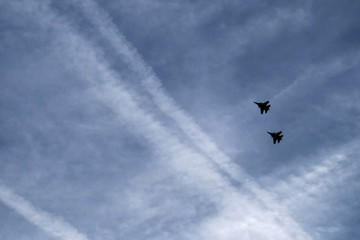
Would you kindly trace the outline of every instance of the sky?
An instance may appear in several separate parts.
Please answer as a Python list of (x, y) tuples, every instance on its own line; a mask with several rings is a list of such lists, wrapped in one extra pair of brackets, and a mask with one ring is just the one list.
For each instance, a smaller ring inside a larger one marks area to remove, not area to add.
[[(333, 0), (270, 1), (251, 0), (178, 1), (148, 0), (129, 1), (71, 0), (58, 1), (44, 0), (0, 0), (0, 239), (5, 240), (117, 240), (124, 239), (143, 240), (254, 240), (335, 240), (339, 239), (356, 240), (360, 238), (360, 146), (360, 66), (360, 2), (348, 0), (339, 1)], [(270, 101), (270, 112), (262, 115), (253, 101)], [(284, 134), (283, 141), (275, 145), (266, 131), (280, 131)]]

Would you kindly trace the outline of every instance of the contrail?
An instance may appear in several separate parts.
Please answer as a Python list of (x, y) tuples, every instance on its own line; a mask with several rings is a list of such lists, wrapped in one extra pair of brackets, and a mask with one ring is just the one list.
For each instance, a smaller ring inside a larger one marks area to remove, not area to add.
[[(61, 46), (58, 50), (61, 56), (66, 56), (66, 59), (72, 59), (63, 63), (84, 78), (93, 86), (89, 92), (92, 97), (94, 97), (113, 110), (121, 120), (134, 127), (133, 131), (140, 134), (151, 143), (152, 146), (162, 159), (168, 159), (167, 163), (179, 172), (184, 181), (197, 186), (201, 191), (205, 191), (212, 199), (216, 199), (220, 205), (229, 205), (232, 195), (238, 203), (244, 202), (252, 209), (247, 209), (257, 221), (260, 228), (264, 225), (272, 225), (279, 229), (277, 233), (283, 236), (289, 236), (285, 239), (311, 239), (311, 237), (300, 228), (297, 223), (293, 220), (283, 211), (278, 211), (274, 204), (269, 209), (246, 200), (235, 188), (226, 181), (222, 175), (217, 172), (207, 158), (182, 144), (177, 137), (172, 134), (166, 127), (138, 104), (136, 99), (140, 98), (134, 93), (129, 91), (121, 85), (121, 78), (106, 62), (101, 53), (84, 39), (73, 31), (65, 22), (58, 19), (48, 20), (49, 27), (56, 28), (59, 32), (54, 41), (56, 42), (55, 46)], [(258, 198), (268, 203), (270, 198), (263, 193), (260, 194), (264, 195)], [(245, 210), (245, 205), (238, 204), (233, 208)], [(54, 26), (50, 23), (58, 23)]]
[(4, 185), (0, 184), (0, 201), (7, 206), (15, 211), (26, 219), (33, 224), (37, 226), (44, 231), (50, 235), (56, 238), (64, 240), (89, 240), (86, 236), (70, 225), (59, 218), (51, 214), (36, 208), (29, 202), (20, 196), (16, 194)]
[(116, 50), (119, 55), (123, 56), (124, 60), (134, 71), (138, 73), (141, 80), (141, 83), (148, 92), (149, 92), (159, 109), (175, 121), (182, 130), (193, 142), (196, 146), (221, 168), (226, 172), (234, 179), (240, 182), (248, 181), (251, 177), (229, 159), (230, 158), (223, 153), (203, 130), (198, 126), (188, 114), (177, 105), (174, 101), (164, 90), (159, 79), (149, 65), (145, 63), (141, 55), (137, 51), (125, 38), (119, 31), (104, 11), (100, 10), (96, 3), (90, 0), (79, 1), (76, 1), (82, 8), (91, 23), (98, 28), (101, 33), (112, 45)]
[(244, 187), (255, 193), (259, 200), (261, 201), (271, 209), (276, 209), (277, 211), (285, 213), (287, 211), (276, 202), (270, 194), (262, 189), (258, 185), (242, 168), (232, 162), (230, 158), (220, 150), (207, 134), (199, 127), (185, 111), (178, 107), (172, 98), (166, 94), (161, 84), (161, 82), (152, 69), (143, 59), (134, 47), (127, 41), (123, 35), (117, 28), (106, 13), (100, 9), (94, 1), (90, 0), (77, 0), (76, 3), (80, 5), (87, 18), (94, 26), (98, 28), (101, 33), (111, 44), (117, 52), (132, 69), (139, 74), (143, 86), (151, 95), (159, 109), (173, 119), (182, 130), (203, 153), (214, 162), (234, 180), (242, 183)]
[[(156, 75), (151, 67), (144, 61), (142, 56), (137, 51), (126, 39), (124, 35), (118, 30), (106, 12), (101, 10), (93, 0), (76, 0), (75, 2), (81, 6), (87, 18), (94, 26), (98, 28), (101, 33), (111, 44), (116, 51), (133, 70), (138, 73), (141, 83), (149, 93), (160, 110), (174, 120), (187, 137), (205, 154), (232, 178), (232, 179), (242, 183), (250, 181), (251, 177), (240, 167), (232, 162), (230, 158), (218, 148), (214, 142), (193, 120), (186, 112), (179, 107), (171, 97), (167, 94), (163, 88), (160, 80)], [(282, 13), (281, 17), (286, 19), (294, 13), (288, 14)], [(300, 17), (296, 15), (297, 22)]]
[[(299, 203), (299, 199), (305, 198), (306, 196), (323, 195), (325, 191), (330, 191), (329, 188), (334, 185), (342, 183), (343, 180), (355, 173), (350, 169), (346, 169), (350, 167), (343, 164), (344, 162), (354, 160), (351, 156), (360, 153), (359, 140), (354, 140), (338, 148), (331, 150), (325, 154), (318, 156), (319, 159), (314, 161), (320, 163), (304, 169), (297, 175), (292, 175), (286, 179), (280, 182), (270, 190), (274, 192), (279, 192), (279, 195), (283, 196), (282, 204), (293, 207)], [(335, 174), (337, 178), (333, 178)]]
[[(277, 236), (281, 239), (294, 239), (303, 240), (311, 238), (300, 226), (283, 211), (279, 211), (277, 207), (266, 207), (255, 199), (249, 199), (235, 188), (220, 174), (216, 170), (207, 158), (181, 143), (179, 139), (167, 128), (151, 114), (141, 107), (138, 102), (139, 96), (122, 86), (120, 76), (107, 63), (103, 57), (103, 53), (74, 31), (66, 20), (57, 16), (54, 12), (50, 11), (45, 7), (34, 10), (31, 14), (46, 32), (51, 30), (53, 34), (53, 52), (64, 59), (63, 63), (65, 67), (71, 69), (72, 73), (77, 74), (89, 84), (88, 96), (97, 100), (114, 111), (119, 120), (123, 120), (132, 127), (132, 131), (141, 135), (148, 141), (161, 159), (166, 159), (165, 163), (176, 171), (178, 177), (190, 185), (195, 187), (206, 195), (221, 208), (225, 208), (227, 213), (239, 212), (232, 217), (239, 221), (246, 220), (252, 222), (252, 228), (242, 230), (251, 232), (255, 235), (260, 232), (265, 236), (267, 227), (272, 226), (274, 230), (271, 236)], [(258, 199), (268, 202), (267, 198)]]
[[(270, 236), (282, 236), (282, 239), (312, 239), (309, 235), (300, 228), (297, 223), (287, 216), (273, 209), (268, 209), (254, 201), (243, 196), (217, 172), (206, 158), (183, 145), (173, 134), (150, 114), (140, 107), (136, 100), (140, 98), (122, 86), (118, 75), (108, 65), (105, 60), (101, 58), (101, 53), (79, 35), (74, 32), (68, 23), (51, 12), (47, 12), (44, 7), (35, 11), (44, 11), (35, 16), (45, 31), (49, 29), (54, 30), (54, 42), (53, 49), (54, 53), (58, 52), (59, 56), (64, 57), (64, 65), (77, 73), (91, 85), (93, 96), (114, 111), (120, 120), (125, 120), (128, 125), (135, 126), (133, 130), (139, 133), (150, 142), (155, 151), (160, 154), (162, 158), (168, 159), (169, 165), (173, 167), (185, 181), (197, 186), (200, 190), (205, 191), (221, 207), (225, 206), (231, 213), (235, 208), (240, 214), (233, 216), (241, 219), (248, 217), (253, 226), (252, 230), (269, 234), (265, 230), (271, 225), (275, 230)], [(55, 237), (62, 239), (81, 240), (88, 239), (72, 227), (62, 221), (43, 211), (38, 210), (25, 200), (13, 193), (5, 187), (0, 188), (2, 202), (15, 210), (27, 219)]]
[(305, 88), (310, 88), (314, 86), (311, 84), (317, 84), (322, 83), (330, 79), (340, 73), (348, 70), (358, 65), (359, 60), (360, 56), (360, 51), (356, 51), (341, 57), (338, 57), (329, 61), (311, 66), (290, 84), (284, 88), (271, 98), (274, 100), (277, 100), (288, 96), (294, 92), (298, 93)]

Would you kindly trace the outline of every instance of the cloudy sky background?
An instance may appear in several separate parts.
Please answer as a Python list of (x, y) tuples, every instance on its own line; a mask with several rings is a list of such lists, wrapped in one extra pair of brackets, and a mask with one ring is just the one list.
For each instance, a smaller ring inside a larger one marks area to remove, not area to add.
[[(360, 57), (360, 4), (353, 1), (196, 1), (162, 1), (158, 0), (128, 1), (0, 1), (0, 238), (5, 240), (56, 239), (93, 240), (141, 239), (208, 239), (249, 239), (354, 240), (360, 238), (360, 184), (360, 150), (359, 63)], [(270, 100), (272, 106), (267, 115), (261, 115), (253, 100), (260, 101)], [(280, 131), (285, 135), (281, 144), (274, 145), (266, 131)]]

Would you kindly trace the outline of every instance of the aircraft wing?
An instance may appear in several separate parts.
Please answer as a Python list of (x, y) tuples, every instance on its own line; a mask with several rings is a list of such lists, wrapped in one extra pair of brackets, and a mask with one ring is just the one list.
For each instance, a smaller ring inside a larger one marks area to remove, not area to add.
[(264, 102), (264, 104), (266, 105), (270, 102), (268, 101)]

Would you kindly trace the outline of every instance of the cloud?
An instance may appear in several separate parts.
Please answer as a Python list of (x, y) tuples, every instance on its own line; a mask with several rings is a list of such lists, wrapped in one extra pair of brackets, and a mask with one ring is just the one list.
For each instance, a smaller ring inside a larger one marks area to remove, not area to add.
[[(172, 98), (167, 95), (163, 89), (159, 80), (149, 65), (146, 64), (143, 59), (125, 38), (116, 28), (107, 15), (101, 12), (94, 2), (90, 1), (85, 2), (82, 0), (81, 4), (89, 19), (113, 45), (120, 55), (124, 56), (125, 60), (135, 71), (139, 73), (140, 77), (145, 88), (152, 96), (156, 103), (162, 111), (174, 119), (174, 120), (197, 147), (215, 162), (230, 175), (234, 179), (241, 182), (252, 191), (269, 207), (276, 208), (276, 211), (287, 212), (272, 200), (270, 195), (260, 189), (256, 183), (236, 165), (232, 163), (229, 157), (219, 150), (215, 144), (185, 112), (176, 105)], [(102, 90), (102, 95), (112, 102), (116, 99), (120, 97), (119, 93), (123, 91), (119, 87), (112, 84), (106, 90)], [(148, 122), (140, 123), (139, 126), (152, 126), (151, 132), (157, 133), (163, 137), (160, 138), (170, 140), (171, 138), (159, 125), (150, 118)], [(144, 121), (149, 118), (146, 114), (142, 113), (140, 109), (130, 110), (122, 111), (121, 116), (128, 118), (127, 112), (137, 113), (141, 115), (127, 120), (133, 124), (140, 119)], [(119, 99), (117, 103), (123, 102), (131, 103), (130, 97), (126, 96), (126, 99)], [(179, 145), (178, 143), (169, 141), (169, 146), (175, 146)], [(297, 226), (290, 218), (287, 221), (290, 225)], [(146, 134), (145, 136), (152, 141), (153, 136)], [(118, 109), (115, 103), (113, 109)], [(136, 104), (131, 104), (133, 109)], [(149, 129), (144, 129), (145, 133)], [(167, 147), (163, 147), (163, 151)], [(176, 153), (177, 157), (180, 154)], [(182, 152), (187, 150), (183, 149)], [(176, 148), (182, 148), (181, 146)]]
[[(246, 181), (250, 181), (250, 176), (245, 173), (239, 166), (233, 163), (229, 157), (218, 148), (214, 142), (195, 122), (186, 112), (179, 107), (171, 97), (167, 94), (162, 86), (161, 82), (152, 69), (144, 60), (134, 47), (128, 42), (123, 34), (119, 31), (105, 12), (100, 9), (94, 1), (88, 0), (86, 1), (77, 1), (87, 18), (101, 33), (109, 42), (119, 55), (123, 57), (124, 61), (134, 70), (138, 73), (140, 80), (146, 91), (148, 91), (159, 108), (163, 112), (173, 119), (182, 130), (197, 147), (221, 168), (229, 174), (233, 179), (241, 182)], [(243, 35), (247, 36), (252, 34), (253, 30), (246, 29), (246, 27), (254, 28), (256, 31), (260, 28), (259, 25), (264, 25), (272, 30), (289, 18), (290, 19), (295, 19), (295, 22), (304, 20), (304, 14), (301, 10), (296, 12), (279, 9), (276, 13), (276, 17), (271, 21), (262, 20), (256, 19), (256, 24), (252, 23), (246, 25)]]
[[(81, 9), (85, 12), (88, 19), (98, 28), (101, 33), (111, 44), (117, 52), (139, 75), (140, 80), (145, 89), (150, 93), (154, 101), (161, 110), (163, 112), (173, 119), (182, 130), (200, 150), (203, 153), (213, 161), (232, 178), (236, 181), (243, 183), (245, 187), (248, 187), (258, 195), (259, 199), (266, 199), (265, 204), (269, 204), (275, 207), (276, 203), (272, 201), (270, 195), (262, 191), (260, 187), (237, 165), (232, 162), (230, 158), (220, 150), (212, 140), (192, 119), (185, 111), (181, 109), (165, 91), (162, 86), (160, 80), (149, 65), (145, 63), (142, 57), (137, 51), (125, 38), (118, 30), (106, 13), (101, 10), (94, 1), (80, 1)], [(282, 22), (283, 18), (294, 17), (292, 14), (277, 14), (281, 18), (278, 22)], [(276, 209), (281, 209), (278, 205)], [(296, 13), (295, 18), (299, 17)], [(277, 26), (279, 23), (273, 24)], [(252, 26), (255, 24), (249, 24)]]
[[(286, 207), (298, 222), (304, 223), (305, 229), (308, 229), (312, 236), (320, 237), (320, 239), (327, 238), (326, 233), (333, 234), (340, 231), (343, 218), (339, 216), (337, 219), (329, 219), (330, 212), (338, 211), (337, 192), (341, 189), (351, 189), (351, 178), (353, 178), (358, 174), (359, 164), (355, 161), (359, 155), (359, 141), (355, 140), (334, 149), (321, 150), (316, 156), (312, 156), (312, 163), (293, 171), (289, 174), (283, 173), (287, 177), (281, 177), (281, 181), (279, 176), (269, 176), (261, 180), (263, 186), (268, 186), (267, 190)], [(296, 161), (304, 161), (301, 157)], [(346, 198), (349, 196), (341, 196)]]
[(271, 98), (278, 102), (280, 98), (281, 99), (289, 98), (289, 96), (296, 94), (300, 94), (304, 92), (308, 89), (314, 88), (314, 86), (322, 84), (338, 74), (346, 71), (356, 66), (358, 62), (360, 56), (359, 52), (355, 52), (342, 56), (336, 56), (335, 58), (319, 64), (312, 66), (303, 73), (289, 85), (282, 89)]
[[(241, 217), (240, 221), (250, 218), (254, 219), (256, 227), (242, 230), (249, 231), (249, 237), (258, 235), (265, 236), (268, 227), (262, 228), (269, 225), (274, 231), (270, 239), (277, 235), (281, 239), (311, 239), (306, 233), (284, 213), (267, 207), (256, 201), (248, 199), (233, 187), (219, 174), (214, 166), (205, 158), (180, 142), (162, 123), (144, 109), (140, 107), (139, 98), (133, 91), (124, 88), (121, 83), (122, 78), (108, 66), (100, 51), (96, 49), (78, 34), (63, 20), (48, 12), (42, 12), (41, 20), (49, 23), (48, 28), (54, 30), (54, 51), (59, 53), (59, 55), (72, 61), (64, 61), (65, 66), (72, 72), (77, 74), (89, 83), (89, 96), (100, 101), (115, 112), (120, 120), (124, 120), (132, 129), (136, 133), (140, 134), (150, 143), (160, 159), (168, 164), (186, 184), (195, 186), (201, 192), (207, 195), (218, 204), (221, 210), (220, 217), (231, 209), (235, 212), (245, 212), (245, 216)], [(271, 200), (261, 191), (261, 195), (259, 200), (267, 203)], [(215, 221), (220, 220), (215, 217)], [(238, 235), (235, 231), (233, 234)]]
[[(235, 123), (223, 126), (217, 110), (227, 104), (216, 104), (217, 109), (199, 104), (197, 109), (200, 116), (206, 112), (213, 115), (202, 123), (184, 104), (171, 89), (171, 79), (163, 78), (167, 92), (154, 72), (164, 77), (143, 49), (154, 50), (146, 44), (137, 44), (145, 39), (128, 35), (138, 50), (131, 46), (106, 14), (90, 1), (80, 2), (80, 9), (70, 1), (63, 6), (39, 4), (27, 2), (26, 9), (19, 3), (16, 16), (27, 16), (16, 24), (31, 25), (38, 35), (46, 36), (46, 61), (38, 61), (38, 55), (32, 55), (26, 60), (38, 66), (39, 74), (27, 80), (28, 71), (16, 77), (27, 79), (25, 86), (12, 86), (11, 90), (23, 90), (11, 97), (29, 103), (11, 114), (15, 117), (41, 112), (29, 123), (18, 120), (14, 126), (7, 120), (8, 135), (16, 131), (28, 137), (15, 148), (20, 153), (16, 162), (5, 163), (6, 168), (16, 172), (9, 165), (21, 170), (20, 178), (27, 182), (24, 187), (38, 207), (48, 210), (50, 201), (53, 214), (65, 216), (67, 220), (81, 225), (91, 239), (239, 239), (308, 239), (324, 237), (317, 233), (319, 219), (323, 220), (322, 230), (336, 232), (340, 228), (322, 219), (321, 205), (330, 210), (335, 204), (318, 195), (329, 193), (329, 187), (337, 185), (329, 176), (338, 170), (345, 171), (342, 165), (348, 154), (340, 150), (329, 157), (329, 161), (305, 169), (301, 166), (318, 163), (320, 157), (298, 151), (290, 142), (298, 136), (297, 142), (318, 137), (318, 131), (302, 137), (287, 130), (287, 140), (275, 150), (250, 139), (266, 127), (295, 125), (290, 121), (277, 122), (270, 114), (253, 124), (238, 121), (253, 113), (250, 107), (243, 113), (232, 107), (228, 115)], [(229, 54), (229, 50), (237, 47), (237, 41), (232, 41), (232, 36), (238, 34), (245, 41), (238, 45), (264, 52), (269, 42), (274, 41), (287, 30), (295, 35), (303, 25), (308, 24), (308, 11), (280, 8), (276, 5), (260, 13), (238, 16), (233, 13), (233, 19), (226, 19), (226, 13), (214, 6), (200, 18), (211, 18), (219, 12), (219, 22), (225, 23), (224, 34), (215, 41), (229, 42), (229, 48), (198, 44), (199, 49), (191, 53), (192, 43), (175, 50), (187, 52), (195, 58), (186, 59), (187, 64), (204, 69), (213, 67), (207, 63), (197, 64), (197, 59), (204, 59), (218, 51), (221, 73), (239, 66), (225, 61), (240, 52)], [(299, 99), (315, 86), (327, 84), (330, 78), (348, 69), (345, 63), (349, 60), (354, 67), (355, 58), (343, 55), (340, 61), (327, 61), (313, 66), (302, 78), (280, 94), (281, 100), (298, 94)], [(257, 182), (216, 146), (221, 140), (210, 136), (213, 129), (224, 133), (227, 146), (232, 133), (236, 148), (240, 145), (245, 155), (233, 159), (254, 164), (254, 168), (263, 170), (270, 178), (268, 182)], [(317, 122), (323, 126), (336, 119), (345, 123), (352, 121), (338, 114), (336, 118), (324, 117), (333, 109), (328, 109)], [(60, 98), (50, 104), (54, 97), (46, 87), (61, 82), (63, 88), (58, 91)], [(313, 123), (304, 110), (304, 118), (297, 119), (305, 131)], [(42, 68), (48, 68), (48, 59), (60, 71), (43, 75)], [(275, 165), (280, 166), (291, 174), (271, 175)], [(324, 148), (323, 141), (309, 141), (313, 151)], [(201, 29), (194, 14), (187, 27), (195, 23), (194, 31)], [(29, 157), (25, 167), (21, 165), (21, 158), (31, 151), (35, 153)], [(16, 178), (13, 173), (4, 170), (8, 182)], [(249, 63), (257, 71), (269, 65)], [(246, 84), (246, 80), (235, 79), (231, 86)], [(162, 46), (162, 34), (158, 34), (154, 45)], [(310, 208), (314, 221), (304, 223)], [(249, 24), (238, 29), (237, 17)], [(262, 146), (257, 156), (251, 155), (251, 150)], [(41, 189), (38, 184), (45, 175), (47, 181)], [(241, 136), (237, 128), (245, 128), (249, 132)], [(207, 94), (204, 81), (197, 86)], [(333, 130), (337, 133), (349, 126), (343, 125)], [(344, 185), (349, 176), (345, 174), (339, 184)], [(192, 88), (185, 84), (186, 93), (192, 95)], [(67, 88), (78, 97), (68, 98)], [(229, 75), (219, 74), (220, 80), (225, 81)], [(143, 89), (138, 89), (137, 80), (143, 81)], [(294, 158), (298, 155), (307, 159), (298, 162)], [(353, 110), (348, 104), (338, 104), (348, 110)], [(11, 159), (13, 151), (5, 152), (7, 158)], [(13, 66), (14, 71), (24, 72), (22, 68)], [(115, 48), (122, 53), (107, 53)], [(274, 104), (274, 114), (281, 104)], [(138, 19), (137, 24), (150, 27)], [(44, 88), (38, 81), (49, 83)], [(138, 73), (134, 77), (127, 68)], [(209, 120), (215, 125), (207, 129)], [(344, 99), (342, 94), (337, 92), (338, 99)], [(210, 77), (212, 69), (202, 79)], [(148, 65), (137, 50), (149, 61)], [(94, 107), (91, 114), (83, 113)], [(270, 84), (260, 84), (271, 85), (275, 80), (269, 77)], [(356, 93), (345, 99), (351, 101)], [(121, 151), (133, 156), (119, 155)], [(260, 96), (265, 92), (251, 92)], [(46, 108), (37, 109), (46, 102)], [(331, 135), (327, 133), (323, 139), (328, 139)], [(238, 102), (230, 97), (228, 102)], [(163, 61), (165, 69), (169, 62)], [(167, 54), (174, 54), (171, 48)], [(339, 188), (333, 190), (340, 194)], [(309, 81), (316, 78), (319, 82)]]
[(66, 240), (87, 240), (88, 238), (82, 233), (64, 221), (60, 218), (49, 213), (36, 208), (29, 202), (20, 196), (14, 193), (8, 188), (0, 183), (0, 199), (2, 203), (11, 208), (26, 219), (33, 224), (37, 226), (50, 235), (56, 238)]

